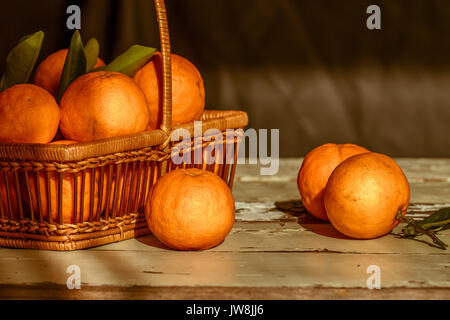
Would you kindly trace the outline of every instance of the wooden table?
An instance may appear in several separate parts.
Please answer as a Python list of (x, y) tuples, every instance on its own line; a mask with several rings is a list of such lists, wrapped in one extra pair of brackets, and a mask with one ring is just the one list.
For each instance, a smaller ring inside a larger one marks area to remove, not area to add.
[[(0, 298), (21, 298), (142, 299), (366, 299), (450, 299), (450, 250), (444, 251), (425, 243), (428, 239), (420, 237), (417, 241), (397, 238), (394, 234), (399, 232), (399, 227), (391, 234), (375, 240), (353, 240), (343, 237), (329, 224), (318, 221), (305, 212), (299, 201), (296, 178), (302, 159), (282, 159), (277, 176), (260, 176), (258, 166), (242, 165), (238, 167), (234, 189), (237, 211), (235, 226), (225, 242), (214, 249), (202, 252), (179, 252), (166, 249), (152, 235), (78, 252), (51, 252), (0, 248)], [(450, 159), (396, 159), (409, 179), (412, 188), (410, 215), (421, 216), (442, 207), (450, 206)], [(81, 290), (68, 290), (66, 283), (69, 276), (66, 272), (69, 265), (78, 265), (81, 271)], [(366, 283), (369, 276), (366, 269), (371, 265), (379, 266), (381, 289), (368, 289)], [(450, 243), (450, 232), (446, 231), (440, 235), (445, 242)]]

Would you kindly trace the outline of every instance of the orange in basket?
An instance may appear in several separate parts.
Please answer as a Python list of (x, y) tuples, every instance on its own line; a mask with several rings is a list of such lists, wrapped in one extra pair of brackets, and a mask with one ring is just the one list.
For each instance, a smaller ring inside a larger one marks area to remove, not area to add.
[(67, 139), (84, 142), (138, 133), (145, 130), (149, 122), (149, 111), (146, 99), (142, 91), (131, 78), (121, 73), (100, 71), (86, 74), (74, 81), (66, 90), (61, 100), (61, 121), (60, 128), (62, 133)]
[[(205, 107), (205, 92), (203, 80), (197, 68), (188, 60), (176, 54), (171, 54), (172, 76), (172, 126), (175, 126), (199, 119)], [(162, 96), (163, 85), (162, 76), (162, 60), (161, 53), (157, 52), (147, 64), (136, 73), (134, 79), (143, 91), (149, 104), (150, 112), (150, 117), (149, 130), (157, 129), (161, 126), (162, 120), (163, 101)]]
[[(31, 193), (32, 204), (35, 218), (39, 217), (38, 201), (40, 200), (42, 219), (48, 221), (49, 211), (51, 214), (51, 220), (55, 223), (60, 223), (59, 214), (59, 207), (61, 204), (62, 214), (62, 224), (75, 224), (79, 222), (86, 222), (90, 220), (90, 213), (91, 203), (93, 206), (93, 220), (97, 219), (96, 215), (100, 216), (106, 206), (106, 184), (103, 184), (102, 203), (99, 205), (100, 191), (100, 180), (106, 177), (100, 177), (100, 169), (94, 169), (95, 175), (94, 189), (91, 193), (91, 170), (85, 170), (84, 187), (82, 173), (76, 173), (76, 181), (77, 187), (75, 192), (74, 179), (74, 173), (62, 173), (62, 201), (60, 205), (59, 200), (59, 190), (60, 186), (58, 173), (54, 172), (47, 173), (39, 172), (38, 178), (39, 187), (36, 186), (36, 174), (29, 174), (29, 181)], [(50, 211), (48, 207), (49, 203), (47, 197), (47, 193), (50, 197)], [(77, 207), (75, 212), (74, 207), (75, 202)], [(49, 187), (50, 193), (46, 192)], [(45, 176), (49, 175), (48, 180)], [(37, 199), (38, 194), (41, 197)]]
[(57, 132), (60, 119), (60, 110), (54, 98), (45, 90), (35, 85), (29, 84), (20, 84), (9, 88), (0, 93), (0, 142), (7, 143), (48, 143), (53, 140)]
[(234, 223), (234, 201), (231, 191), (223, 180), (213, 173), (203, 170), (193, 168), (172, 171), (161, 178), (152, 189), (145, 210), (148, 224), (153, 234), (163, 243), (172, 248), (180, 250), (199, 250), (211, 248), (221, 243), (230, 231)]
[[(100, 208), (100, 213), (105, 209), (106, 201), (106, 184), (103, 183), (102, 202), (99, 208), (100, 169), (95, 169), (95, 179), (93, 195), (93, 199), (91, 199), (91, 170), (86, 170), (84, 180), (84, 188), (83, 181), (82, 172), (76, 174), (70, 173), (62, 173), (62, 179), (61, 183), (62, 191), (62, 203), (59, 202), (59, 191), (60, 185), (58, 172), (53, 171), (47, 173), (41, 170), (37, 175), (33, 172), (28, 174), (33, 213), (37, 219), (41, 214), (43, 220), (49, 221), (49, 209), (51, 213), (51, 220), (55, 223), (62, 221), (62, 223), (69, 224), (89, 221), (91, 204), (93, 202), (93, 213), (96, 214)], [(75, 144), (75, 141), (65, 140), (51, 142), (52, 145), (68, 145)], [(62, 216), (60, 221), (59, 214), (59, 210), (61, 206)], [(75, 192), (75, 175), (77, 187)], [(48, 202), (47, 194), (50, 199), (50, 203)], [(74, 207), (76, 201), (76, 212)], [(27, 194), (24, 189), (23, 194)], [(29, 202), (28, 198), (24, 199)], [(50, 193), (46, 192), (50, 189)]]
[(347, 159), (334, 170), (328, 182), (324, 195), (324, 202), (330, 221), (337, 230), (350, 237), (361, 239), (371, 239), (387, 234), (398, 224), (397, 213), (405, 214), (408, 207), (410, 196), (409, 184), (403, 172), (394, 160), (385, 155), (376, 153), (364, 153)]
[[(62, 75), (66, 58), (68, 53), (68, 49), (63, 49), (55, 52), (42, 61), (36, 70), (33, 83), (45, 89), (51, 93), (55, 98), (58, 94), (60, 79)], [(93, 68), (97, 68), (105, 65), (103, 61), (98, 57), (97, 63)]]
[(323, 194), (329, 178), (334, 169), (344, 160), (354, 155), (362, 153), (369, 152), (369, 150), (353, 144), (335, 144), (329, 143), (318, 147), (309, 152), (305, 158), (300, 169), (297, 182), (303, 204), (308, 212), (321, 219), (327, 221), (329, 220), (323, 203)]
[(14, 180), (15, 180), (13, 173), (9, 172), (8, 171), (6, 179), (3, 173), (0, 177), (0, 193), (1, 201), (0, 206), (0, 211), (3, 215), (12, 219), (19, 219), (18, 212), (19, 211), (18, 206), (17, 193)]

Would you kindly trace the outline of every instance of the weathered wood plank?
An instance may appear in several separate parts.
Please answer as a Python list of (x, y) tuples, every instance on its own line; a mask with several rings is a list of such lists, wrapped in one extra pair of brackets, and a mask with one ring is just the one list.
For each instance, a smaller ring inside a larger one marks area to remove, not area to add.
[(450, 183), (438, 182), (424, 182), (422, 183), (410, 183), (411, 193), (411, 202), (416, 203), (438, 204), (439, 203), (449, 203), (450, 197)]
[[(233, 194), (236, 201), (246, 202), (269, 201), (277, 201), (294, 200), (301, 199), (297, 188), (296, 181), (277, 182), (257, 181), (248, 181), (244, 182), (236, 182), (233, 188)], [(425, 203), (429, 204), (442, 203), (450, 203), (450, 183), (436, 182), (410, 183), (411, 193), (411, 203)]]
[[(260, 165), (239, 165), (237, 171), (236, 180), (233, 191), (236, 201), (248, 202), (265, 201), (278, 201), (295, 200), (300, 198), (296, 182), (298, 172), (302, 162), (301, 158), (296, 159), (282, 159), (279, 164), (279, 171), (277, 175), (271, 176), (260, 176)], [(430, 204), (439, 203), (450, 203), (450, 159), (395, 159), (403, 169), (410, 183), (411, 189), (411, 203), (426, 203)]]
[[(212, 285), (229, 287), (238, 286), (298, 286), (303, 288), (311, 286), (345, 288), (358, 286), (353, 278), (357, 275), (363, 277), (360, 269), (372, 264), (378, 265), (388, 274), (383, 276), (383, 288), (405, 287), (450, 288), (450, 261), (450, 253), (416, 241), (396, 238), (392, 235), (373, 240), (353, 240), (343, 237), (329, 224), (324, 223), (268, 222), (237, 222), (230, 235), (220, 246), (204, 252), (180, 252), (169, 250), (152, 236), (148, 236), (87, 250), (74, 252), (53, 252), (26, 250), (0, 249), (0, 283), (13, 285), (49, 283), (63, 285), (68, 276), (65, 272), (69, 265), (77, 265), (81, 267), (83, 284), (89, 286), (199, 286)], [(446, 231), (441, 237), (445, 241), (450, 242), (450, 232)]]
[(400, 166), (404, 171), (407, 178), (413, 182), (427, 181), (431, 181), (450, 182), (450, 159), (440, 159), (418, 158), (399, 158), (395, 160)]
[[(207, 252), (261, 252), (326, 253), (330, 252), (339, 253), (370, 254), (424, 254), (441, 255), (446, 259), (450, 259), (450, 251), (436, 248), (426, 237), (419, 237), (415, 240), (398, 238), (395, 234), (400, 232), (401, 226), (397, 227), (392, 234), (377, 239), (367, 240), (357, 240), (348, 238), (342, 235), (329, 223), (311, 223), (308, 218), (305, 222), (278, 222), (237, 222), (231, 232), (223, 243), (216, 248), (212, 248)], [(149, 235), (136, 239), (121, 242), (91, 249), (95, 251), (137, 251), (158, 253), (164, 255), (169, 249), (162, 244), (153, 236)], [(440, 238), (450, 244), (450, 230), (440, 232)], [(2, 256), (0, 250), (0, 262)]]
[(60, 285), (43, 284), (26, 286), (8, 285), (0, 285), (0, 299), (80, 299), (86, 300), (105, 299), (109, 300), (136, 299), (169, 300), (288, 300), (330, 300), (352, 299), (359, 300), (450, 300), (450, 290), (445, 288), (382, 288), (378, 290), (370, 290), (363, 288), (325, 288), (321, 287), (313, 288), (271, 287), (183, 287), (179, 286), (173, 287), (152, 287), (136, 286), (130, 287), (102, 286), (98, 287), (82, 286), (82, 290), (68, 290), (66, 286)]
[[(258, 202), (236, 202), (236, 221), (297, 221), (300, 215), (303, 218), (311, 218), (317, 223), (321, 223), (321, 220), (316, 219), (306, 211), (300, 200), (296, 200), (294, 201), (278, 201), (274, 202), (270, 201)], [(418, 219), (426, 217), (431, 213), (442, 208), (450, 207), (450, 203), (433, 204), (411, 203), (408, 208), (407, 216), (413, 217)]]
[[(405, 173), (408, 179), (412, 180), (412, 182), (433, 181), (450, 182), (450, 159), (410, 158), (395, 158), (394, 160), (396, 161)], [(261, 176), (260, 173), (261, 164), (239, 164), (237, 172), (237, 181), (270, 181), (274, 182), (279, 181), (294, 181), (297, 177), (298, 172), (302, 164), (303, 158), (284, 158), (279, 161), (279, 170), (276, 176)]]
[(315, 287), (338, 288), (366, 288), (367, 268), (373, 264), (381, 268), (381, 287), (386, 288), (450, 288), (450, 272), (446, 272), (450, 267), (450, 259), (438, 255), (411, 254), (407, 255), (391, 254), (302, 253), (288, 252), (184, 252), (168, 251), (162, 252), (89, 250), (69, 253), (16, 250), (13, 254), (7, 250), (1, 250), (0, 254), (1, 264), (0, 283), (4, 285), (17, 285), (49, 283), (59, 285), (65, 285), (68, 277), (66, 270), (69, 265), (77, 265), (81, 268), (82, 285), (127, 287), (140, 286), (201, 286), (236, 287), (291, 287), (308, 288)]

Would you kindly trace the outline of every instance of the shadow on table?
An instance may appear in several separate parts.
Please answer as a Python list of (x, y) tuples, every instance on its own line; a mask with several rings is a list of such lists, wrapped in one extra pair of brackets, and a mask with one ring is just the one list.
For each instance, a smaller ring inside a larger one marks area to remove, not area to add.
[(173, 250), (161, 242), (152, 234), (149, 235), (147, 235), (136, 238), (136, 240), (146, 245), (162, 249), (171, 250)]
[(396, 233), (392, 232), (390, 233), (397, 239), (403, 239), (416, 241), (427, 245), (434, 248), (441, 249), (443, 249), (439, 246), (429, 241), (421, 239), (418, 239), (414, 237), (407, 237), (400, 233)]
[[(148, 234), (150, 235), (147, 235), (136, 238), (134, 239), (146, 245), (161, 249), (163, 249), (173, 251), (181, 251), (179, 250), (173, 249), (167, 246), (158, 240), (153, 234)], [(201, 251), (203, 250), (198, 250)], [(219, 246), (222, 242), (219, 245), (218, 243)]]
[(291, 200), (287, 201), (283, 201), (275, 202), (276, 208), (284, 213), (298, 218), (297, 223), (309, 231), (316, 233), (316, 234), (333, 238), (351, 240), (351, 238), (344, 235), (337, 231), (331, 223), (323, 221), (308, 213), (300, 200)]

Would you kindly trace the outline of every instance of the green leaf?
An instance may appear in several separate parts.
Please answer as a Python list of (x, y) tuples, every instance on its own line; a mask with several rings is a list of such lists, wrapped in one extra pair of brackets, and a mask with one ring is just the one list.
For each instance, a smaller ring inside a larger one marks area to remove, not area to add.
[(88, 72), (92, 70), (92, 69), (97, 63), (98, 58), (99, 54), (100, 46), (98, 42), (94, 37), (87, 42), (85, 46), (86, 62), (86, 72)]
[(443, 208), (435, 212), (418, 223), (423, 229), (427, 230), (431, 230), (438, 231), (435, 229), (439, 229), (439, 230), (448, 228), (450, 225), (450, 208)]
[(82, 75), (86, 73), (87, 66), (87, 62), (86, 55), (81, 38), (80, 34), (78, 30), (76, 30), (73, 35), (71, 41), (60, 82), (58, 97), (58, 102), (60, 101), (65, 91), (72, 82), (77, 78)]
[(408, 237), (414, 237), (420, 235), (421, 233), (417, 228), (417, 226), (421, 228), (426, 231), (436, 232), (450, 228), (450, 208), (443, 208), (433, 213), (424, 219), (420, 221), (414, 221), (414, 223), (411, 222), (402, 228), (403, 234)]
[(0, 81), (0, 92), (17, 84), (27, 83), (33, 70), (39, 55), (45, 35), (41, 30), (31, 35), (26, 36), (21, 39), (16, 47), (11, 50), (6, 59), (6, 69)]
[[(34, 35), (36, 34), (28, 34), (30, 35), (26, 35), (21, 38), (18, 43), (21, 43), (25, 41)], [(37, 33), (42, 32), (42, 33), (44, 32), (40, 31)]]
[(413, 224), (408, 224), (402, 228), (402, 233), (403, 231), (404, 236), (409, 237), (414, 237), (420, 234), (416, 229)]
[(98, 68), (92, 71), (111, 71), (120, 72), (131, 77), (150, 60), (153, 55), (157, 50), (154, 48), (146, 47), (138, 45), (134, 45), (108, 65), (104, 67)]

